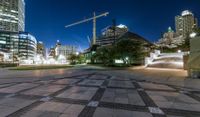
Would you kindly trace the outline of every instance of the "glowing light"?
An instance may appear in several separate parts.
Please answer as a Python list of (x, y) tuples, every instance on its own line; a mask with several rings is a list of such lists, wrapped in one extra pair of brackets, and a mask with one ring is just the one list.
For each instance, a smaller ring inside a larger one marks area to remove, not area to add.
[(57, 60), (58, 64), (66, 64), (67, 62), (66, 57), (63, 55), (59, 55), (58, 59)]
[(194, 32), (190, 34), (191, 39), (192, 38), (196, 37), (197, 34)]
[(121, 60), (115, 60), (115, 63), (121, 64), (125, 63)]
[(183, 11), (181, 15), (184, 16), (189, 15), (193, 15), (192, 12), (188, 11), (190, 10), (186, 10), (184, 11)]
[(77, 52), (76, 51), (76, 55), (79, 55), (81, 53)]
[(122, 24), (121, 24), (116, 27), (120, 28), (127, 28), (127, 26)]

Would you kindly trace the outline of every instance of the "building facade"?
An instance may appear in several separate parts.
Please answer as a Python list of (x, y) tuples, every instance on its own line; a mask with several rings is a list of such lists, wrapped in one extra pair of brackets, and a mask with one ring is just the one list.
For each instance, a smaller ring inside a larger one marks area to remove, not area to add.
[(181, 15), (182, 16), (176, 16), (175, 19), (176, 33), (180, 35), (186, 36), (193, 31), (194, 28), (198, 27), (198, 22), (197, 18), (195, 18), (194, 14), (190, 11), (188, 10), (186, 10), (182, 12)]
[(15, 32), (24, 31), (25, 27), (25, 4), (24, 0), (0, 0), (0, 30), (2, 31), (6, 31)]
[(186, 39), (187, 39), (187, 38), (194, 30), (194, 29), (198, 27), (198, 22), (197, 18), (195, 18), (194, 14), (190, 11), (188, 10), (186, 10), (182, 12), (181, 15), (176, 16), (175, 19), (175, 25), (176, 31), (174, 32), (171, 27), (169, 27), (167, 32), (163, 34), (163, 36), (158, 41), (158, 42), (154, 43), (158, 46), (161, 47), (176, 48), (184, 44)]
[(39, 41), (37, 44), (37, 54), (43, 56), (41, 57), (46, 57), (46, 50), (44, 45), (43, 42)]
[(157, 45), (161, 47), (175, 48), (178, 47), (178, 46), (183, 44), (185, 40), (184, 41), (185, 38), (181, 35), (180, 35), (173, 31), (171, 27), (169, 27), (167, 32), (162, 35), (164, 36), (160, 39), (159, 40), (156, 44)]
[(58, 42), (56, 45), (55, 50), (55, 56), (58, 57), (61, 55), (67, 58), (71, 55), (74, 54), (78, 53), (77, 52), (77, 47), (68, 45), (62, 45)]
[(37, 42), (35, 37), (30, 34), (26, 32), (18, 32), (20, 33), (14, 32), (2, 32), (1, 30), (0, 35), (0, 52), (10, 54), (10, 59), (13, 59), (10, 61), (17, 61), (21, 60), (34, 59), (34, 58), (36, 54), (37, 46)]
[(109, 26), (104, 29), (103, 29), (101, 34), (97, 39), (97, 40), (96, 44), (101, 46), (105, 46), (112, 45), (116, 40), (117, 42), (117, 39), (123, 35), (128, 32), (128, 27), (124, 25), (120, 24), (121, 25), (115, 26), (117, 27)]
[(32, 35), (26, 32), (22, 32), (20, 33), (19, 34), (19, 47), (18, 45), (19, 49), (19, 53), (18, 54), (20, 59), (23, 60), (31, 59), (33, 60), (36, 55), (37, 51), (37, 42), (36, 38)]
[[(116, 26), (114, 30), (113, 26), (110, 27), (110, 26), (103, 30), (101, 34), (97, 39), (97, 43), (84, 51), (83, 53), (85, 57), (86, 61), (86, 63), (101, 63), (102, 61), (95, 60), (95, 57), (93, 57), (98, 50), (99, 49), (103, 47), (111, 47), (115, 45), (117, 43), (123, 40), (131, 40), (135, 42), (139, 42), (141, 44), (141, 48), (142, 48), (144, 53), (148, 53), (151, 49), (151, 47), (153, 44), (141, 36), (133, 32), (129, 31), (127, 26), (123, 25)], [(139, 64), (143, 62), (143, 58), (140, 59)], [(116, 32), (114, 32), (115, 29)], [(123, 60), (118, 60), (121, 61)]]

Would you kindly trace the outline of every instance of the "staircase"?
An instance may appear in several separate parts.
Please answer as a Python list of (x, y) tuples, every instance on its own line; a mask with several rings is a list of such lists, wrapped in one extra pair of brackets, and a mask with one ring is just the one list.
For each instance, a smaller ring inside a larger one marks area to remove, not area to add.
[(145, 66), (149, 67), (160, 68), (164, 68), (179, 69), (183, 69), (183, 57), (184, 53), (159, 53), (161, 54), (157, 54), (157, 56), (154, 56), (153, 59), (151, 57), (151, 61)]

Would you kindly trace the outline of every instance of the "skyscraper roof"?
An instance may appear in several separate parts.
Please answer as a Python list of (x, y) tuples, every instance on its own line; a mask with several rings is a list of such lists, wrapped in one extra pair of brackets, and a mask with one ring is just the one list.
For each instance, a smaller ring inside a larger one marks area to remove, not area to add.
[(190, 11), (188, 10), (184, 10), (186, 11), (183, 11), (181, 15), (184, 16), (188, 15), (192, 15), (194, 14)]

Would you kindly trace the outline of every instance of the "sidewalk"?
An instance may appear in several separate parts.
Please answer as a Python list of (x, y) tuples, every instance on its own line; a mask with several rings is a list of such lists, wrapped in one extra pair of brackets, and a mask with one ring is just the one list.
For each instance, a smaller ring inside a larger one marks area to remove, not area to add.
[(117, 76), (126, 77), (131, 77), (134, 79), (139, 80), (143, 80), (158, 83), (169, 85), (174, 85), (174, 86), (190, 88), (200, 90), (200, 79), (192, 79), (187, 77), (187, 71), (179, 69), (169, 69), (151, 68), (146, 68), (142, 66), (138, 67), (134, 67), (130, 68), (127, 70), (117, 70), (107, 71), (108, 74), (112, 74)]

